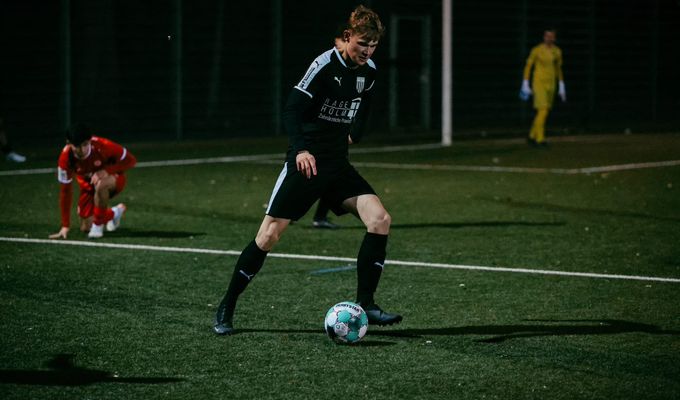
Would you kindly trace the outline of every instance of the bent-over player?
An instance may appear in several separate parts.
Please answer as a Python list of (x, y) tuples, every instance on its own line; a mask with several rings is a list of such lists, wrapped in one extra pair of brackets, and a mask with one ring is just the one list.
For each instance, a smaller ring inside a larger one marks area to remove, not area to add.
[(92, 135), (89, 127), (81, 123), (76, 123), (67, 130), (66, 136), (67, 144), (63, 149), (58, 160), (58, 179), (60, 187), (61, 230), (49, 237), (53, 239), (66, 239), (69, 233), (71, 208), (73, 194), (72, 187), (73, 177), (77, 180), (80, 190), (78, 202), (78, 214), (80, 218), (80, 231), (88, 232), (88, 238), (102, 238), (105, 226), (107, 231), (114, 231), (119, 225), (126, 208), (122, 203), (112, 208), (108, 207), (109, 200), (122, 192), (126, 183), (125, 171), (136, 165), (136, 158), (125, 148), (110, 140)]

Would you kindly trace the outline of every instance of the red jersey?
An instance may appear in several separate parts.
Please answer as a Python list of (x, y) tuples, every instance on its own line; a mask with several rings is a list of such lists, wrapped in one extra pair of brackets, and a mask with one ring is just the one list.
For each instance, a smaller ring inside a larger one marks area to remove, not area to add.
[(120, 174), (136, 165), (136, 158), (122, 146), (114, 142), (104, 138), (93, 136), (90, 141), (91, 145), (88, 153), (82, 158), (77, 158), (68, 145), (63, 148), (58, 160), (58, 180), (61, 184), (60, 201), (63, 227), (70, 227), (70, 213), (72, 198), (72, 181), (75, 174), (81, 191), (90, 191), (94, 189), (90, 182), (92, 175), (97, 171), (104, 169), (111, 175)]

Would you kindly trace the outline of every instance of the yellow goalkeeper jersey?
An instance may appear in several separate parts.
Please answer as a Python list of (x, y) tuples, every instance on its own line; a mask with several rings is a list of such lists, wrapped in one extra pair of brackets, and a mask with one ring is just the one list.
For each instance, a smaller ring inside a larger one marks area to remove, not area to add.
[(544, 44), (539, 44), (532, 49), (526, 63), (524, 70), (523, 78), (528, 80), (530, 76), (532, 67), (534, 67), (532, 84), (535, 86), (541, 86), (554, 89), (555, 81), (564, 79), (562, 69), (562, 53), (559, 47), (554, 45), (549, 47)]

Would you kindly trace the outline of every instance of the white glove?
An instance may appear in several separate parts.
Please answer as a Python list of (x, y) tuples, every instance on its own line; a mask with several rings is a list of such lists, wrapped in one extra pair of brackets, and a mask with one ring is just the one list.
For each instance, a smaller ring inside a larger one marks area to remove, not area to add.
[(566, 91), (564, 81), (560, 80), (559, 82), (558, 89), (558, 94), (562, 101), (565, 102), (566, 102)]
[(532, 95), (532, 91), (529, 84), (528, 79), (527, 81), (526, 79), (522, 81), (522, 85), (520, 91), (520, 99), (524, 100), (524, 101), (528, 100), (531, 95)]

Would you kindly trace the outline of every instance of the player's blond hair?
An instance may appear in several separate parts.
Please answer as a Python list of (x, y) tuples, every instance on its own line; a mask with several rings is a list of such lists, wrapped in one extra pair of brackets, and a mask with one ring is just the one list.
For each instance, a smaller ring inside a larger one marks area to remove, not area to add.
[(372, 10), (360, 4), (351, 14), (347, 23), (347, 29), (351, 31), (353, 34), (364, 35), (371, 41), (377, 41), (384, 35), (385, 28), (377, 14)]

